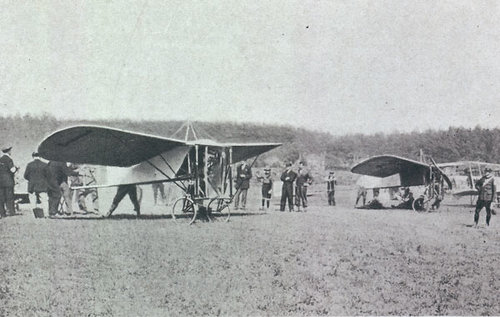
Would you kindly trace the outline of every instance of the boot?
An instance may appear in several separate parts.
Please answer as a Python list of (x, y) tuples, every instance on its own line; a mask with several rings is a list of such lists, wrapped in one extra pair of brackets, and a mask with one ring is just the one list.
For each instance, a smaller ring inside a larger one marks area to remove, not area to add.
[(115, 209), (117, 208), (117, 205), (116, 204), (112, 204), (107, 214), (106, 213), (106, 217), (110, 217)]

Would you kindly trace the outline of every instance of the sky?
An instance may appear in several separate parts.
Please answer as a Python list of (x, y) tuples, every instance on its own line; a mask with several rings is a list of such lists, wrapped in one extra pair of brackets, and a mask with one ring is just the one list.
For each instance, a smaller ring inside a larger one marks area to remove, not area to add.
[(226, 121), (292, 125), (334, 134), (419, 131), (454, 127), (498, 127), (500, 120), (498, 102), (500, 98), (500, 11), (498, 1), (304, 1), (152, 1), (0, 1), (0, 113), (4, 115), (21, 114), (39, 115), (45, 113), (61, 118), (80, 119), (104, 119)]

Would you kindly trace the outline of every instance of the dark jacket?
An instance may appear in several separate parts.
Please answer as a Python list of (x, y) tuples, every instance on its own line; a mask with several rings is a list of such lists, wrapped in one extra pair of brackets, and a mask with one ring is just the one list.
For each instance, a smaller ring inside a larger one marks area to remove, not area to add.
[(78, 176), (79, 174), (78, 172), (73, 170), (67, 166), (65, 162), (50, 161), (48, 164), (51, 177), (55, 178), (55, 180), (59, 186), (61, 184), (64, 182), (67, 183), (68, 181), (68, 176)]
[(14, 166), (13, 160), (8, 155), (4, 154), (0, 159), (0, 187), (14, 187), (15, 184), (14, 179), (14, 173), (11, 171)]
[(242, 164), (237, 167), (236, 185), (236, 189), (248, 189), (249, 187), (250, 180), (252, 176), (251, 166), (247, 165), (244, 168)]
[(336, 178), (334, 177), (327, 177), (326, 181), (327, 183), (327, 191), (333, 191), (335, 190), (335, 186), (337, 182), (336, 183)]
[(37, 159), (36, 159), (28, 164), (25, 170), (24, 177), (28, 182), (28, 192), (30, 193), (39, 192), (37, 193), (43, 192), (47, 192), (49, 173), (49, 169), (47, 164)]
[(296, 179), (297, 178), (297, 174), (293, 171), (292, 170), (288, 171), (285, 170), (282, 174), (280, 178), (283, 183), (283, 186), (291, 186)]
[(496, 196), (496, 186), (494, 177), (492, 175), (489, 179), (488, 177), (484, 176), (476, 182), (476, 187), (479, 191), (479, 195), (478, 200), (489, 201), (493, 201)]
[(312, 182), (312, 178), (309, 173), (304, 169), (300, 169), (302, 170), (299, 170), (296, 182), (297, 187), (298, 186), (304, 186), (304, 185), (309, 183)]

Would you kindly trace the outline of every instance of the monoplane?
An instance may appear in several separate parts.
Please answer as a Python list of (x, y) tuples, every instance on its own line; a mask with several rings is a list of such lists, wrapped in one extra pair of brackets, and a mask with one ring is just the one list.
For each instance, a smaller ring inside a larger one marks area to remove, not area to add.
[(436, 200), (442, 200), (442, 196), (444, 191), (444, 182), (451, 190), (452, 184), (449, 178), (437, 164), (430, 158), (429, 164), (402, 157), (391, 155), (382, 155), (369, 158), (359, 163), (352, 167), (351, 172), (358, 174), (372, 176), (379, 178), (381, 182), (377, 185), (373, 185), (373, 188), (379, 188), (422, 187), (421, 194), (414, 201), (412, 205), (413, 209), (417, 211), (428, 211), (436, 202)]
[(252, 158), (254, 163), (259, 155), (280, 146), (280, 143), (238, 143), (220, 142), (209, 139), (200, 139), (188, 140), (189, 127), (194, 130), (190, 125), (186, 126), (186, 138), (182, 140), (106, 127), (87, 125), (79, 125), (58, 130), (43, 140), (38, 149), (39, 153), (44, 159), (82, 164), (106, 166), (106, 177), (101, 178), (100, 183), (77, 188), (100, 187), (108, 187), (131, 184), (147, 184), (168, 182), (174, 184), (181, 189), (183, 194), (172, 205), (171, 213), (174, 220), (186, 219), (191, 225), (202, 212), (209, 221), (217, 219), (230, 220), (230, 204), (236, 193), (233, 189), (233, 165), (238, 162)]
[[(500, 184), (500, 164), (489, 163), (477, 161), (458, 161), (456, 162), (440, 163), (438, 165), (449, 177), (453, 185), (453, 190), (449, 193), (458, 198), (466, 196), (470, 196), (470, 204), (474, 206), (474, 198), (478, 196), (478, 191), (475, 186), (476, 182), (484, 175), (484, 170), (488, 168), (492, 169), (496, 184)], [(497, 197), (498, 197), (500, 193), (498, 190)]]

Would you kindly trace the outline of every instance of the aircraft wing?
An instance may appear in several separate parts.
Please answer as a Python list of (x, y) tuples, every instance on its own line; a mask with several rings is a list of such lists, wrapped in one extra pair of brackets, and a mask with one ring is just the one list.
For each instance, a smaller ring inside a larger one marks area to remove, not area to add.
[(251, 144), (232, 144), (227, 146), (232, 146), (233, 152), (233, 162), (237, 162), (251, 158), (266, 152), (275, 148), (281, 145), (281, 143), (253, 143), (255, 144), (249, 143)]
[[(479, 190), (471, 189), (461, 190), (452, 192), (452, 195), (455, 196), (459, 197), (468, 196), (477, 196), (479, 192), (477, 191)], [(497, 190), (497, 195), (500, 195), (500, 190)]]
[(388, 177), (399, 173), (401, 186), (417, 186), (424, 185), (428, 182), (430, 175), (429, 170), (432, 168), (434, 172), (441, 174), (451, 190), (452, 186), (452, 183), (445, 173), (437, 166), (432, 159), (433, 166), (431, 167), (427, 164), (409, 159), (391, 155), (383, 155), (379, 156), (376, 156), (363, 161), (351, 168), (351, 172), (359, 174), (384, 178)]
[(466, 190), (462, 190), (451, 193), (453, 194), (453, 196), (461, 197), (466, 196), (476, 196), (478, 195), (478, 191), (474, 189), (470, 189)]
[(365, 160), (356, 165), (352, 167), (351, 172), (359, 174), (372, 176), (379, 177), (387, 177), (399, 173), (404, 173), (408, 171), (414, 171), (427, 170), (430, 168), (427, 164), (409, 159), (391, 155), (382, 155), (380, 156), (375, 156)]
[(172, 139), (106, 127), (81, 125), (67, 128), (57, 131), (43, 140), (38, 149), (40, 156), (46, 159), (51, 160), (84, 164), (102, 165), (109, 166), (126, 167), (138, 164), (180, 146), (187, 146), (184, 142)]
[(248, 159), (254, 157), (271, 150), (277, 147), (282, 145), (282, 143), (224, 143), (218, 142), (211, 140), (196, 140), (188, 142), (188, 144), (196, 145), (194, 144), (202, 145), (206, 145), (216, 147), (227, 148), (231, 147), (232, 149), (233, 162), (237, 162)]

